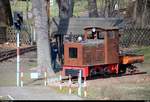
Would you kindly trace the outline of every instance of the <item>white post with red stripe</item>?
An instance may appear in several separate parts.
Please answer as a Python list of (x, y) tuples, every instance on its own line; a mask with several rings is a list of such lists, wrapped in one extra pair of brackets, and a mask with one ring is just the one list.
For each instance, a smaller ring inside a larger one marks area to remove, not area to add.
[(79, 70), (78, 81), (78, 96), (81, 96), (82, 94), (82, 72), (83, 71)]
[(44, 85), (47, 86), (47, 69), (45, 69), (44, 76), (45, 78)]
[(87, 97), (87, 88), (86, 77), (84, 79), (84, 85), (83, 83), (84, 89), (84, 97)]
[(20, 74), (19, 76), (20, 72), (20, 58), (19, 51), (20, 53), (19, 44), (20, 42), (19, 39), (20, 41), (19, 36), (19, 32), (17, 32), (17, 71), (16, 75), (17, 79), (17, 87), (21, 86), (19, 85), (20, 81)]
[(21, 87), (23, 87), (23, 71), (21, 71), (21, 76), (20, 74), (21, 80)]
[(60, 72), (59, 81), (60, 79), (59, 89), (62, 90), (62, 72)]
[(73, 93), (72, 92), (71, 87), (72, 82), (71, 81), (71, 75), (69, 75), (69, 94)]

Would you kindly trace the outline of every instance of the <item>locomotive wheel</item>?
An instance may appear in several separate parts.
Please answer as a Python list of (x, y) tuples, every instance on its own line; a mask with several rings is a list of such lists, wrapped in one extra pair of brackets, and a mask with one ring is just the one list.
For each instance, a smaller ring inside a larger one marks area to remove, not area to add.
[(133, 65), (129, 65), (127, 68), (127, 74), (133, 74), (137, 72), (137, 67)]
[(96, 70), (93, 68), (91, 68), (90, 71), (90, 76), (96, 75)]
[(103, 72), (103, 76), (106, 77), (110, 77), (110, 73), (108, 67), (106, 67), (108, 66), (104, 67)]
[(122, 64), (120, 64), (119, 67), (119, 74), (125, 74), (127, 70), (127, 66)]

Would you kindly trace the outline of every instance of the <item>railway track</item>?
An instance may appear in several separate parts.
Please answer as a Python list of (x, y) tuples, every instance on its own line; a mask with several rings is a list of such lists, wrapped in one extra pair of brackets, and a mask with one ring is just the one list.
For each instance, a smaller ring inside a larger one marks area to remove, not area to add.
[[(0, 62), (4, 61), (10, 58), (16, 57), (17, 56), (17, 52), (16, 49), (14, 49), (12, 50), (0, 52)], [(36, 46), (32, 46), (30, 47), (20, 48), (20, 55), (24, 54), (25, 53), (32, 51), (35, 51), (36, 50)]]

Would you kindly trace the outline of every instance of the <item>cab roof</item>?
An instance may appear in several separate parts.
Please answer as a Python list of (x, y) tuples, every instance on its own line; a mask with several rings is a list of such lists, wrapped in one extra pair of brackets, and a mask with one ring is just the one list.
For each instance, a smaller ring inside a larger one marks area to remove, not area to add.
[(89, 31), (93, 29), (94, 27), (96, 30), (97, 31), (106, 31), (119, 30), (117, 27), (96, 27), (88, 26), (83, 28), (85, 29), (83, 30), (88, 30)]

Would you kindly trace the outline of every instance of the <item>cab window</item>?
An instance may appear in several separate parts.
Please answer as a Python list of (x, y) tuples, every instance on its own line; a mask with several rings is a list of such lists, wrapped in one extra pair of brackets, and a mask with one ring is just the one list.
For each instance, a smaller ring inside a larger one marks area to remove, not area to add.
[(108, 31), (108, 35), (109, 39), (114, 39), (115, 37), (115, 32), (111, 31)]
[(97, 38), (100, 39), (104, 39), (104, 32), (98, 32), (98, 34)]
[(77, 58), (77, 48), (69, 48), (69, 58)]

